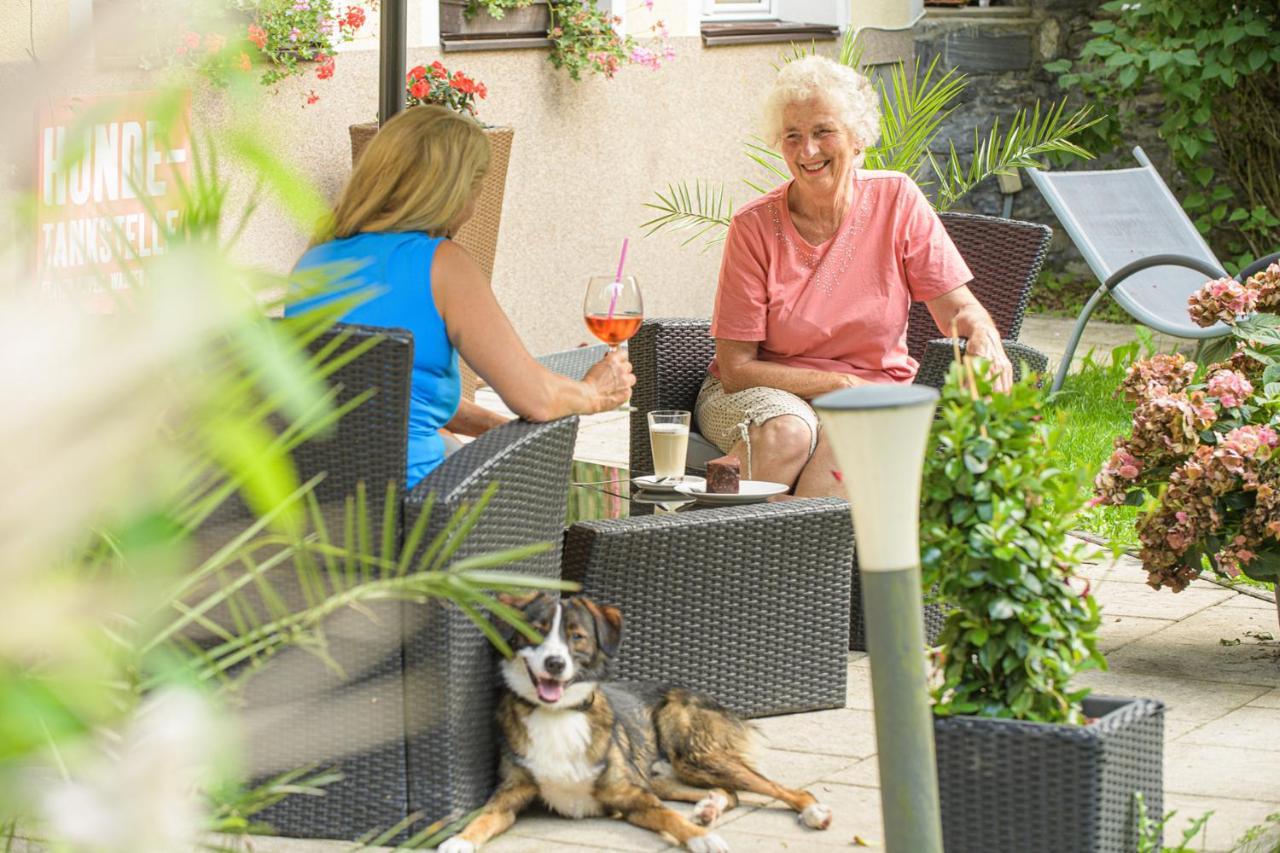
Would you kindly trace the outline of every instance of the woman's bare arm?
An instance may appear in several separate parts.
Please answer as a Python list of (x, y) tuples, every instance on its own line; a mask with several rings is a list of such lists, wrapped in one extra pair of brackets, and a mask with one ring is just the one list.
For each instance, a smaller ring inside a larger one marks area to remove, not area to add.
[(473, 402), (462, 399), (453, 417), (444, 427), (450, 431), (462, 435), (476, 437), (493, 428), (509, 422), (509, 417), (485, 408)]
[(722, 384), (726, 393), (733, 393), (755, 387), (769, 387), (781, 389), (807, 400), (838, 389), (862, 384), (866, 381), (849, 374), (794, 367), (757, 359), (759, 343), (755, 341), (738, 341), (716, 338), (716, 356)]
[(432, 293), (451, 341), (474, 370), (494, 389), (513, 412), (530, 421), (548, 421), (571, 414), (587, 414), (613, 409), (625, 402), (635, 381), (629, 361), (623, 353), (612, 353), (593, 366), (581, 382), (567, 378), (546, 369), (529, 354), (495, 297), (485, 274), (465, 251), (449, 240), (438, 247), (432, 266)]
[(967, 338), (966, 355), (985, 358), (993, 363), (998, 373), (996, 388), (1001, 391), (1008, 391), (1012, 383), (1012, 366), (1004, 349), (998, 332), (989, 314), (977, 300), (967, 286), (961, 286), (925, 303), (938, 327), (944, 335)]

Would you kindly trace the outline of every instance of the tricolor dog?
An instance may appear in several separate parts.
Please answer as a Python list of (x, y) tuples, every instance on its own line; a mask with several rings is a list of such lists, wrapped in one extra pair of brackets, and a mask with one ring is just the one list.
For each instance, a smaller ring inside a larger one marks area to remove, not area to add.
[[(685, 689), (656, 684), (601, 683), (606, 661), (618, 651), (623, 621), (619, 610), (578, 597), (563, 600), (541, 593), (505, 601), (518, 609), (543, 638), (539, 644), (509, 630), (514, 656), (500, 665), (506, 688), (496, 711), (502, 742), (499, 785), (482, 811), (466, 829), (440, 846), (442, 853), (468, 853), (511, 826), (519, 813), (536, 800), (568, 818), (618, 814), (634, 825), (650, 829), (696, 853), (720, 853), (729, 847), (710, 829), (724, 811), (737, 805), (738, 791), (759, 793), (781, 801), (798, 812), (800, 821), (813, 829), (827, 829), (833, 814), (808, 792), (785, 788), (760, 775), (749, 756), (753, 732), (745, 722), (707, 697)], [(663, 804), (663, 799), (695, 803), (691, 819)]]

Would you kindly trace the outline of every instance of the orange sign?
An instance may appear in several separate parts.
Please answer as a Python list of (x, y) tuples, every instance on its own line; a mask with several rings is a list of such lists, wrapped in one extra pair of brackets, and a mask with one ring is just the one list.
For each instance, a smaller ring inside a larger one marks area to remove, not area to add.
[(154, 102), (154, 93), (132, 93), (91, 98), (77, 98), (41, 111), (37, 120), (37, 277), (46, 292), (62, 296), (125, 290), (132, 275), (140, 274), (145, 259), (165, 251), (165, 235), (177, 225), (182, 209), (181, 182), (188, 181), (191, 156), (188, 123), (189, 103), (184, 105), (180, 121), (160, 123), (148, 114), (148, 104)]

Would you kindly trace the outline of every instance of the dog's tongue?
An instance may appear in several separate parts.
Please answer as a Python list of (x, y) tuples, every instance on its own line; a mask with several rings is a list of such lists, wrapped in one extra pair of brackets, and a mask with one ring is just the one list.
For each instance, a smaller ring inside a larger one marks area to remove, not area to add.
[(564, 686), (561, 682), (550, 679), (538, 679), (536, 687), (539, 698), (543, 701), (549, 703), (554, 703), (559, 701), (562, 697), (564, 690)]

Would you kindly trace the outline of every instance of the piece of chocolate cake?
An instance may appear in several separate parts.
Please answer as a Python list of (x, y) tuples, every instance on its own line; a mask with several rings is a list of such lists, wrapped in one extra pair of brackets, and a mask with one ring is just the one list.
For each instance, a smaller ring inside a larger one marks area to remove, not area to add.
[(736, 456), (728, 455), (706, 462), (706, 493), (711, 494), (738, 494), (740, 484), (740, 462)]

